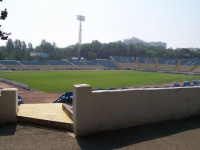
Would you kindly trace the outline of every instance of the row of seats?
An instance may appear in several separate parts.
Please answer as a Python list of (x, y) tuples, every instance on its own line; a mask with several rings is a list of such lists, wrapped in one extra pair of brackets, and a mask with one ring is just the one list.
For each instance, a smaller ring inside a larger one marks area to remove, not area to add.
[[(66, 103), (71, 105), (73, 101), (73, 92), (69, 91), (71, 92), (67, 92), (63, 95), (54, 101), (52, 102), (55, 103)], [(192, 85), (190, 82), (191, 81), (184, 81), (182, 86), (177, 82), (174, 82), (174, 85), (172, 87), (170, 86), (162, 86), (164, 87), (156, 86), (154, 87), (153, 88), (165, 88), (179, 87), (195, 86), (200, 86), (200, 80), (194, 80)], [(115, 90), (119, 89), (123, 90), (124, 89), (128, 89), (127, 87), (117, 88), (112, 87), (107, 89), (101, 88), (96, 88), (92, 91), (107, 90)], [(147, 86), (146, 87), (142, 87), (143, 88), (152, 88)], [(134, 89), (140, 88), (142, 88), (140, 87), (134, 87)]]
[(47, 68), (48, 69), (95, 69), (102, 69), (100, 70), (107, 69), (118, 69), (118, 67), (109, 60), (103, 59), (99, 59), (101, 60), (91, 61), (65, 61), (61, 60), (55, 61), (57, 60), (43, 61), (24, 61), (6, 60), (0, 60), (0, 64), (2, 69), (40, 69), (40, 68), (43, 69)]
[[(63, 95), (54, 101), (52, 102), (55, 103), (63, 103), (72, 104), (73, 98), (73, 92), (69, 91), (71, 92), (67, 92)], [(192, 85), (189, 81), (184, 81), (182, 86), (177, 82), (174, 82), (173, 88), (174, 87), (181, 87), (194, 86), (200, 86), (200, 80), (194, 80)], [(127, 87), (117, 88), (112, 87), (107, 89), (102, 88), (98, 88), (94, 89), (94, 91), (103, 90), (115, 90), (119, 89), (123, 90), (124, 89), (128, 89)], [(24, 104), (24, 102), (21, 96), (18, 96), (18, 105)], [(170, 86), (165, 86), (162, 88), (170, 88)], [(162, 87), (156, 86), (154, 88), (160, 88)], [(142, 87), (145, 88), (151, 88), (153, 87)], [(141, 87), (134, 87), (136, 89)]]
[(21, 96), (18, 96), (18, 105), (24, 104), (24, 102)]
[[(55, 103), (63, 103), (72, 104), (73, 96), (73, 92), (69, 91), (71, 92), (67, 92), (59, 97), (59, 98), (52, 102)], [(97, 88), (95, 89), (94, 90), (94, 91), (101, 90), (105, 90), (107, 89), (101, 88)], [(113, 88), (108, 88), (107, 90), (115, 90), (118, 88), (115, 88), (111, 87)], [(120, 88), (123, 89), (128, 89), (126, 87), (122, 87), (124, 88)]]
[(54, 101), (53, 103), (65, 103), (72, 104), (73, 94), (73, 92), (66, 92), (66, 93)]
[(112, 60), (104, 59), (98, 59), (95, 61), (76, 61), (60, 60), (38, 61), (26, 61), (4, 60), (0, 60), (0, 65), (1, 69), (53, 69), (51, 70), (57, 69), (55, 70), (64, 69), (79, 69), (94, 70), (99, 69), (97, 70), (110, 69), (132, 69), (141, 70), (139, 69), (147, 70), (174, 71), (186, 72), (191, 71), (198, 73), (200, 69), (200, 67), (198, 67), (200, 63), (200, 59), (185, 59), (179, 60), (178, 58), (174, 59), (158, 58), (146, 58), (140, 57), (136, 59), (134, 57), (130, 57), (110, 56)]
[(191, 71), (196, 72), (200, 72), (198, 66), (200, 63), (200, 59), (183, 59), (173, 58), (175, 59), (169, 58), (148, 58), (140, 57), (136, 58), (132, 57), (116, 56), (111, 56), (110, 58), (116, 63), (118, 64), (119, 68), (124, 69), (134, 69), (141, 70), (139, 69), (150, 70), (156, 70), (171, 71), (175, 71), (186, 72)]

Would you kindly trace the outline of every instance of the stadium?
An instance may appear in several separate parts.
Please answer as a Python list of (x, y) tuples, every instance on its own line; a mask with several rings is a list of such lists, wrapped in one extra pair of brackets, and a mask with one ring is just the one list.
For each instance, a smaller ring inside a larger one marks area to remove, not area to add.
[[(199, 27), (197, 7), (199, 2), (165, 2), (155, 1), (151, 2), (141, 1), (118, 1), (114, 3), (110, 1), (61, 1), (57, 2), (53, 1), (22, 1), (12, 2), (8, 1), (1, 6), (7, 6), (1, 12), (0, 18), (2, 22), (9, 16), (5, 23), (1, 23), (0, 36), (2, 41), (0, 48), (0, 149), (81, 149), (85, 150), (92, 149), (160, 149), (200, 149), (200, 100), (200, 52), (198, 38)], [(76, 25), (80, 26), (77, 40)], [(78, 15), (74, 18), (74, 13), (80, 13), (85, 15)], [(83, 43), (82, 41), (82, 30), (84, 34)], [(85, 28), (81, 30), (83, 21)], [(41, 38), (41, 44), (37, 44)], [(133, 36), (144, 38), (140, 39)]]
[(200, 65), (199, 67), (200, 59), (180, 59), (176, 58), (172, 59), (162, 58), (144, 58), (140, 57), (138, 58), (130, 57), (114, 56), (110, 56), (110, 59), (98, 59), (94, 61), (79, 61), (71, 60), (73, 61), (65, 60), (60, 60), (38, 61), (26, 61), (4, 60), (0, 60), (0, 69), (3, 70), (128, 70), (149, 71), (173, 73), (181, 73), (197, 75), (200, 71)]
[[(36, 125), (36, 129), (32, 127), (27, 127), (31, 130), (36, 130), (41, 133), (41, 127), (50, 128), (49, 132), (53, 132), (54, 128), (63, 131), (68, 132), (70, 136), (75, 137), (90, 135), (92, 136), (88, 138), (92, 141), (101, 136), (106, 137), (105, 135), (110, 134), (126, 140), (126, 141), (140, 137), (141, 132), (138, 131), (138, 135), (131, 136), (131, 139), (127, 138), (123, 133), (130, 132), (134, 132), (140, 128), (147, 128), (151, 130), (156, 134), (161, 131), (166, 132), (166, 125), (171, 128), (180, 124), (185, 125), (189, 122), (193, 126), (184, 128), (180, 132), (180, 128), (173, 130), (169, 129), (170, 134), (184, 133), (190, 129), (192, 134), (194, 124), (198, 124), (199, 106), (199, 59), (193, 59), (141, 58), (114, 56), (110, 56), (110, 59), (98, 59), (95, 61), (74, 61), (65, 60), (33, 61), (0, 60), (1, 72), (0, 76), (1, 90), (1, 98), (8, 97), (13, 100), (6, 103), (1, 99), (1, 113), (6, 116), (1, 118), (1, 122), (16, 122), (17, 118), (17, 124), (24, 124), (28, 126)], [(106, 139), (115, 147), (115, 139), (109, 136)], [(98, 145), (105, 140), (100, 140), (100, 143), (92, 144), (88, 147)], [(18, 97), (18, 104), (16, 104), (16, 97)], [(6, 92), (3, 88), (11, 90)], [(117, 146), (124, 145), (124, 142)], [(22, 129), (18, 129), (24, 132), (26, 132)], [(152, 125), (156, 127), (152, 129)], [(93, 133), (98, 133), (97, 136)], [(185, 118), (187, 120), (180, 120)], [(154, 136), (155, 139), (159, 137)]]
[[(132, 57), (110, 56), (110, 59), (98, 59), (94, 61), (59, 60), (39, 61), (26, 61), (4, 60), (0, 60), (1, 78), (7, 79), (25, 84), (36, 90), (40, 90), (45, 92), (58, 93), (69, 91), (72, 91), (72, 85), (80, 83), (78, 84), (84, 83), (89, 84), (93, 86), (93, 88), (100, 88), (107, 89), (112, 87), (115, 88), (124, 88), (141, 86), (145, 87), (150, 86), (159, 86), (159, 84), (164, 84), (161, 86), (174, 86), (173, 83), (175, 82), (192, 81), (191, 85), (198, 84), (192, 82), (199, 79), (199, 73), (200, 65), (199, 67), (200, 59), (180, 59), (176, 58), (172, 59), (162, 58), (141, 58), (143, 57), (136, 58)], [(46, 83), (52, 82), (52, 84), (46, 84), (41, 82), (42, 77)], [(57, 76), (57, 78), (53, 77), (47, 77), (51, 74), (53, 76)], [(180, 83), (180, 86), (184, 85), (184, 83)], [(184, 76), (176, 76), (179, 74)], [(151, 76), (155, 76), (155, 78), (151, 78)], [(86, 69), (89, 74), (86, 74)], [(60, 71), (62, 75), (60, 77)], [(139, 78), (135, 76), (141, 76)], [(11, 71), (13, 73), (8, 73)], [(56, 84), (57, 86), (52, 85)], [(56, 80), (60, 79), (60, 81)], [(104, 80), (105, 82), (101, 82)]]
[[(148, 142), (149, 146), (151, 140), (162, 139), (167, 137), (171, 137), (182, 143), (182, 140), (188, 136), (188, 134), (192, 135), (197, 133), (199, 117), (192, 117), (191, 119), (179, 120), (182, 118), (187, 118), (199, 114), (199, 105), (198, 101), (199, 85), (199, 76), (198, 71), (199, 63), (199, 59), (174, 59), (152, 58), (137, 58), (129, 57), (111, 56), (109, 60), (83, 61), (70, 61), (66, 60), (52, 61), (26, 61), (4, 60), (0, 60), (1, 72), (0, 76), (1, 80), (1, 87), (8, 88), (17, 88), (19, 106), (17, 106), (17, 123), (23, 125), (18, 125), (17, 133), (27, 135), (24, 125), (32, 135), (32, 139), (43, 137), (41, 141), (46, 142), (45, 138), (50, 139), (51, 133), (55, 136), (53, 141), (48, 139), (51, 144), (60, 145), (70, 149), (71, 143), (75, 149), (78, 144), (82, 148), (91, 149), (99, 147), (108, 148), (108, 146), (112, 149), (126, 146), (134, 143), (143, 146), (142, 142)], [(74, 134), (77, 136), (99, 132), (101, 133), (86, 136), (87, 140), (78, 138), (74, 140)], [(9, 118), (8, 111), (2, 111), (7, 110), (15, 116), (16, 112), (13, 112), (8, 109), (1, 109), (2, 114), (7, 114), (6, 117)], [(11, 131), (14, 125), (9, 125), (8, 128), (2, 128), (6, 131), (9, 130), (10, 134), (14, 134), (15, 130)], [(147, 111), (149, 114), (141, 115), (144, 111), (150, 109), (144, 105), (150, 106), (154, 113)], [(73, 142), (63, 146), (61, 139)], [(161, 112), (172, 112), (171, 117), (167, 117)], [(96, 102), (91, 104), (87, 102), (90, 96)], [(196, 148), (189, 139), (186, 145)], [(73, 103), (79, 99), (85, 103)], [(155, 120), (151, 120), (153, 114), (159, 114), (159, 116), (154, 116)], [(117, 123), (113, 120), (122, 120), (123, 123)], [(105, 116), (101, 116), (98, 112), (105, 112)], [(66, 95), (70, 92), (75, 92), (75, 95)], [(76, 111), (76, 118), (74, 114), (75, 110), (84, 110), (84, 112), (80, 111)], [(121, 142), (115, 143), (117, 136)], [(161, 118), (165, 120), (173, 120), (164, 123)], [(130, 124), (130, 120), (135, 120), (136, 122)], [(181, 138), (174, 138), (178, 135), (181, 134)], [(102, 144), (106, 140), (110, 144)], [(66, 129), (69, 136), (65, 137)], [(3, 89), (1, 89), (1, 96), (3, 96)], [(13, 121), (13, 115), (10, 120), (6, 122)], [(107, 115), (111, 119), (105, 120)], [(76, 122), (82, 118), (83, 122)], [(61, 129), (61, 131), (54, 131), (54, 129)], [(40, 134), (34, 137), (35, 132)], [(23, 147), (30, 148), (21, 143)], [(14, 104), (9, 103), (9, 108)], [(133, 139), (139, 139), (139, 141), (133, 141)], [(82, 90), (84, 94), (79, 95)], [(137, 120), (138, 117), (144, 120)], [(113, 127), (106, 127), (110, 124)], [(89, 85), (79, 85), (84, 83)], [(175, 110), (179, 110), (178, 115)], [(74, 129), (73, 125), (76, 125), (76, 129)], [(99, 125), (92, 124), (97, 122)], [(99, 128), (94, 129), (95, 125)], [(81, 125), (87, 127), (82, 128)], [(42, 135), (44, 131), (45, 137)], [(56, 137), (60, 137), (57, 141)], [(14, 137), (17, 137), (16, 132)], [(157, 142), (162, 144), (162, 141)], [(55, 101), (59, 103), (52, 103)], [(161, 110), (158, 110), (159, 106)]]
[[(0, 113), (5, 115), (6, 119), (2, 116), (0, 122), (16, 122), (16, 118), (18, 124), (23, 124), (18, 130), (25, 132), (24, 128), (24, 124), (32, 131), (47, 133), (46, 129), (40, 127), (51, 128), (48, 132), (52, 132), (56, 136), (63, 135), (67, 131), (73, 132), (73, 134), (69, 133), (70, 136), (64, 138), (71, 140), (82, 148), (86, 146), (80, 144), (86, 142), (81, 140), (73, 140), (68, 137), (81, 136), (93, 133), (98, 133), (97, 135), (93, 134), (86, 138), (92, 142), (85, 148), (92, 148), (102, 145), (102, 142), (109, 141), (111, 149), (131, 144), (133, 139), (138, 138), (140, 142), (136, 144), (146, 141), (150, 146), (149, 140), (161, 139), (173, 135), (181, 134), (182, 138), (175, 138), (180, 141), (187, 137), (186, 131), (191, 135), (196, 134), (195, 130), (199, 128), (199, 117), (192, 117), (199, 114), (199, 59), (183, 59), (153, 58), (110, 56), (110, 59), (98, 59), (95, 61), (74, 61), (65, 60), (33, 61), (0, 60), (0, 64), (1, 92), (1, 97), (7, 97), (14, 100), (6, 104), (0, 98), (1, 106)], [(19, 90), (10, 92), (5, 96), (3, 88), (14, 88)], [(124, 142), (116, 144), (114, 136), (124, 140)], [(196, 148), (189, 139), (190, 143), (185, 142), (192, 147)], [(56, 132), (51, 129), (61, 129), (62, 132)], [(18, 95), (18, 103), (16, 106), (15, 99)], [(105, 140), (99, 139), (99, 136), (103, 136)], [(103, 144), (104, 149), (109, 146)], [(14, 111), (9, 110), (11, 106)], [(50, 142), (55, 144), (56, 140)], [(6, 131), (10, 129), (11, 124)], [(145, 129), (144, 133), (140, 131)], [(144, 139), (140, 136), (148, 138)], [(14, 97), (9, 96), (14, 94)], [(128, 133), (134, 133), (129, 135)]]

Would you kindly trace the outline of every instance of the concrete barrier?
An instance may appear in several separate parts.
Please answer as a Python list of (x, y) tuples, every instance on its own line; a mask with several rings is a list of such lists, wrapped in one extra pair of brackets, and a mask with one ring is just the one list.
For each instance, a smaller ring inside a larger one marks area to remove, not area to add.
[(30, 87), (28, 85), (17, 82), (5, 79), (4, 78), (0, 78), (0, 81), (3, 82), (16, 86), (27, 90), (30, 90)]
[(4, 89), (0, 89), (0, 124), (5, 123), (12, 122), (16, 122), (17, 118), (16, 113), (17, 115), (18, 107), (18, 94), (17, 89), (13, 88), (6, 88)]
[(130, 127), (150, 123), (174, 119), (178, 119), (191, 116), (196, 114), (200, 114), (200, 87), (192, 86), (193, 87), (163, 88), (134, 89), (119, 90), (107, 91), (109, 90), (99, 91), (92, 91), (92, 87), (89, 85), (84, 84), (80, 85), (74, 85), (74, 89), (73, 91), (74, 95), (73, 100), (73, 123), (74, 121), (73, 129), (76, 136), (80, 136), (93, 133), (109, 130)]

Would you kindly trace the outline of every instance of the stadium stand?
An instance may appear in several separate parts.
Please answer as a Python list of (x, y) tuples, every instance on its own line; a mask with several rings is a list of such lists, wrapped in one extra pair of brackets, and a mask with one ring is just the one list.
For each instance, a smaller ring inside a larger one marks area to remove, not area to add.
[(114, 60), (114, 63), (118, 66), (120, 67), (118, 68), (125, 70), (129, 70), (133, 69), (133, 70), (137, 69), (136, 63), (134, 58), (133, 57), (129, 57), (115, 56), (110, 56), (110, 58), (113, 62)]
[(26, 69), (35, 70), (50, 70), (54, 69), (53, 66), (49, 65), (44, 61), (21, 61), (19, 62), (28, 68)]
[(140, 57), (139, 56), (138, 61), (140, 65), (141, 69), (148, 70), (156, 70), (156, 69), (155, 65), (156, 67), (155, 62), (155, 58), (144, 58)]
[(199, 75), (200, 73), (200, 59), (180, 59), (176, 58), (172, 59), (162, 58), (146, 58), (140, 57), (135, 59), (134, 57), (116, 56), (110, 56), (110, 60), (108, 59), (98, 59), (94, 61), (87, 61), (83, 60), (79, 61), (75, 60), (70, 61), (66, 60), (60, 60), (38, 61), (27, 61), (5, 60), (0, 60), (0, 70), (120, 70), (118, 69), (125, 70), (132, 70), (160, 72), (164, 72), (182, 74), (190, 74)]
[(0, 62), (0, 70), (3, 70), (7, 68), (5, 67), (4, 67)]
[(0, 60), (0, 64), (2, 65), (0, 65), (3, 70), (4, 67), (4, 69), (19, 70), (26, 68), (25, 67), (15, 60)]
[(128, 57), (116, 56), (111, 56), (116, 62), (121, 63), (135, 63), (135, 61), (132, 57)]
[(194, 73), (195, 73), (199, 74), (200, 72), (200, 59), (197, 59), (198, 61), (197, 65), (196, 63), (195, 65), (190, 71)]
[(179, 60), (177, 59), (179, 58), (170, 59), (162, 58), (158, 58), (158, 70), (167, 71), (174, 71), (176, 68), (176, 66)]
[(70, 62), (62, 60), (49, 60), (47, 63), (52, 66), (54, 66), (52, 67), (56, 70), (72, 70), (73, 68), (73, 70), (77, 68), (77, 67), (70, 63)]
[(95, 61), (87, 61), (84, 63), (90, 66), (90, 69), (95, 70), (102, 70), (105, 68), (103, 66), (99, 64)]
[(185, 59), (181, 60), (181, 61), (178, 71), (181, 72), (188, 72), (192, 70), (195, 66), (199, 65), (200, 61), (197, 59)]
[(74, 60), (69, 62), (78, 68), (76, 69), (85, 70), (91, 70), (92, 67), (84, 62), (82, 61), (76, 61)]
[(118, 69), (120, 68), (116, 66), (112, 61), (105, 59), (97, 59), (96, 62), (101, 65), (104, 66), (105, 71), (106, 70), (114, 69)]

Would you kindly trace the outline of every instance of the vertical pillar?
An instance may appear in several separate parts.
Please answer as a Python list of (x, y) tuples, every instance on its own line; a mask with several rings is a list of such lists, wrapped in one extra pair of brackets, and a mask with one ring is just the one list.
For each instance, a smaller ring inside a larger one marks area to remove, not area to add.
[(0, 123), (16, 122), (17, 120), (18, 104), (18, 93), (16, 88), (5, 88), (0, 91)]

